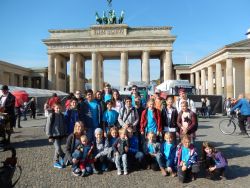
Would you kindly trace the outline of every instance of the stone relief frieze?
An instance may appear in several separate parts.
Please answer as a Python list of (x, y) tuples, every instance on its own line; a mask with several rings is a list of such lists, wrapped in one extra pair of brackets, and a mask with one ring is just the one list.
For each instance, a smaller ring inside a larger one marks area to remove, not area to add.
[(154, 42), (111, 42), (87, 43), (74, 43), (64, 44), (48, 44), (48, 49), (65, 49), (84, 48), (82, 49), (91, 48), (124, 48), (143, 47), (170, 47), (173, 45), (169, 42), (170, 43), (161, 41), (155, 42), (157, 41), (152, 41)]

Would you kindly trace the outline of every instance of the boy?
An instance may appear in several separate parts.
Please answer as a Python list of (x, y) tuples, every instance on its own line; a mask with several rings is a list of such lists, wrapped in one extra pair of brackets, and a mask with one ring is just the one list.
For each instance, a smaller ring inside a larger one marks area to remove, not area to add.
[[(53, 107), (53, 109), (54, 111), (48, 116), (46, 124), (46, 135), (48, 136), (49, 142), (53, 142), (55, 148), (54, 161), (54, 167), (60, 169), (64, 167), (63, 159), (65, 154), (64, 153), (61, 146), (64, 138), (67, 136), (67, 129), (65, 121), (64, 116), (61, 112), (61, 107), (60, 103), (55, 103)], [(61, 157), (60, 161), (59, 158), (59, 157)]]
[(118, 112), (112, 109), (113, 103), (111, 100), (107, 100), (109, 101), (106, 101), (106, 104), (107, 110), (104, 112), (102, 122), (103, 120), (103, 127), (104, 133), (104, 137), (108, 137), (107, 136), (110, 130), (110, 128), (115, 127), (117, 126), (118, 122), (118, 114), (119, 116)]
[(128, 174), (127, 163), (127, 154), (129, 149), (128, 145), (129, 146), (127, 135), (127, 132), (125, 128), (121, 128), (119, 131), (119, 137), (115, 142), (113, 145), (115, 158), (115, 162), (117, 169), (117, 174), (120, 175), (121, 175), (121, 159), (123, 165), (124, 175), (126, 175)]

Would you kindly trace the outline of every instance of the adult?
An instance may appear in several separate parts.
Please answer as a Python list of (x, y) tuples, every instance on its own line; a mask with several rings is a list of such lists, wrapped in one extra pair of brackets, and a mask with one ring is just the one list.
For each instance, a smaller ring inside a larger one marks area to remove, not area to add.
[(74, 131), (68, 137), (66, 143), (66, 147), (64, 161), (66, 165), (68, 165), (72, 164), (72, 154), (80, 143), (80, 137), (85, 134), (85, 127), (82, 121), (77, 121), (74, 126)]
[(155, 108), (161, 111), (162, 111), (163, 107), (164, 107), (163, 102), (164, 101), (162, 97), (160, 96), (161, 92), (161, 90), (160, 89), (156, 89), (154, 95), (151, 97), (154, 98), (155, 102)]
[(36, 101), (34, 97), (32, 97), (30, 101), (30, 104), (29, 104), (31, 111), (30, 118), (35, 119), (36, 119)]
[(87, 136), (89, 141), (93, 141), (94, 137), (94, 131), (96, 128), (100, 128), (101, 122), (101, 107), (98, 102), (94, 99), (93, 91), (90, 89), (89, 88), (86, 92), (86, 100), (81, 102), (80, 104), (79, 117), (80, 120), (83, 121), (86, 126), (87, 130)]
[(234, 110), (239, 109), (240, 111), (240, 113), (238, 113), (238, 118), (240, 131), (242, 131), (238, 134), (241, 135), (248, 135), (246, 129), (245, 125), (244, 124), (250, 116), (250, 105), (249, 101), (245, 98), (244, 99), (242, 94), (239, 95), (239, 100), (237, 102), (232, 108), (230, 111), (230, 113), (233, 113)]
[(125, 98), (125, 106), (120, 110), (118, 118), (118, 123), (119, 121), (120, 126), (126, 129), (129, 127), (130, 127), (134, 130), (132, 131), (136, 131), (136, 127), (139, 121), (139, 116), (137, 111), (135, 107), (132, 106), (132, 100), (129, 96)]
[[(3, 112), (8, 114), (10, 122), (10, 127), (12, 132), (15, 125), (15, 96), (10, 93), (7, 85), (3, 85), (1, 88), (2, 92), (2, 96), (0, 98), (0, 112)], [(9, 132), (7, 142), (11, 141), (10, 140), (10, 134)]]
[(211, 102), (209, 98), (207, 97), (205, 98), (206, 102), (206, 117), (210, 118), (211, 112)]
[(103, 97), (103, 92), (99, 90), (100, 91), (96, 91), (95, 95), (95, 99), (99, 104), (101, 108), (101, 117), (104, 112), (104, 110), (105, 112), (107, 108), (106, 105), (106, 101), (105, 103), (103, 99), (102, 95)]
[(15, 103), (15, 118), (16, 122), (15, 123), (15, 127), (22, 128), (20, 124), (22, 112), (21, 113), (21, 109), (23, 106), (24, 102), (22, 98), (16, 98)]
[(178, 112), (179, 113), (182, 109), (181, 105), (183, 101), (186, 101), (188, 106), (187, 107), (192, 111), (195, 113), (196, 113), (196, 108), (193, 100), (188, 98), (186, 92), (183, 90), (179, 90), (179, 97), (176, 102), (176, 105), (175, 105)]

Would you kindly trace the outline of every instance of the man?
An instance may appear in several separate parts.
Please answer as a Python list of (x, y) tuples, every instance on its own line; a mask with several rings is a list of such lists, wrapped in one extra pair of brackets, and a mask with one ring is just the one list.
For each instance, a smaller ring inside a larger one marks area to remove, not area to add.
[(194, 101), (188, 98), (186, 92), (183, 90), (179, 90), (179, 98), (177, 100), (175, 106), (176, 104), (176, 108), (178, 112), (178, 114), (181, 110), (181, 104), (184, 100), (185, 101), (188, 103), (188, 108), (195, 113), (196, 113), (196, 109), (194, 103)]
[(248, 135), (246, 129), (245, 124), (244, 126), (245, 120), (246, 122), (248, 117), (249, 119), (250, 115), (250, 105), (249, 101), (245, 98), (243, 98), (243, 94), (240, 94), (238, 98), (240, 99), (237, 102), (230, 111), (231, 114), (232, 112), (233, 114), (234, 110), (239, 109), (240, 111), (240, 113), (238, 115), (239, 126), (241, 133), (240, 131), (239, 135)]
[(125, 128), (126, 130), (129, 127), (131, 127), (135, 133), (136, 131), (136, 127), (139, 121), (139, 116), (137, 111), (135, 107), (132, 106), (132, 101), (131, 97), (126, 97), (125, 100), (125, 106), (122, 108), (121, 109), (118, 117), (118, 121), (121, 127)]
[[(2, 96), (0, 98), (0, 112), (3, 112), (8, 114), (10, 122), (10, 131), (13, 131), (13, 127), (15, 126), (15, 96), (10, 93), (7, 85), (3, 85), (1, 89), (2, 91)], [(9, 131), (7, 143), (8, 142), (10, 141), (10, 133)]]
[(81, 102), (80, 104), (79, 117), (80, 121), (84, 122), (87, 129), (87, 136), (89, 140), (90, 141), (92, 142), (94, 138), (94, 131), (96, 128), (100, 128), (101, 114), (101, 109), (100, 105), (94, 98), (93, 91), (90, 89), (86, 91), (86, 100)]

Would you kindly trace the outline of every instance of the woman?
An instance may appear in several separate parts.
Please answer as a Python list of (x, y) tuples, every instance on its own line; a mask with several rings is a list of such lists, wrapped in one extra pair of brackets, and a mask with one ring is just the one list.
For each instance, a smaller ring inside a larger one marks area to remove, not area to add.
[(66, 144), (66, 147), (64, 161), (67, 166), (72, 164), (72, 154), (75, 150), (76, 148), (80, 143), (80, 138), (81, 136), (86, 134), (86, 130), (84, 125), (81, 121), (77, 121), (75, 124), (73, 133), (68, 136)]
[(119, 113), (121, 108), (124, 106), (124, 105), (121, 99), (120, 100), (120, 95), (118, 90), (116, 89), (114, 89), (112, 93), (113, 108), (112, 109), (117, 111)]

